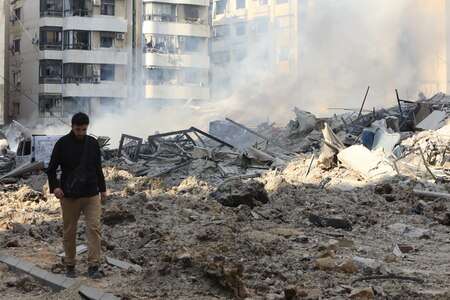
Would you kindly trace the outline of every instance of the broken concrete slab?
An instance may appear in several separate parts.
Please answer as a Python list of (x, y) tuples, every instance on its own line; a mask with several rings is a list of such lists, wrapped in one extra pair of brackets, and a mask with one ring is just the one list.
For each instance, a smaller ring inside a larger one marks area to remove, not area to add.
[(393, 231), (401, 235), (412, 238), (430, 238), (431, 232), (430, 230), (426, 229), (419, 228), (405, 224), (401, 223), (394, 223), (396, 224), (389, 225), (388, 228)]
[(378, 179), (382, 178), (397, 175), (394, 169), (391, 165), (385, 158), (383, 154), (377, 151), (371, 151), (362, 145), (353, 145), (339, 152), (338, 157), (339, 161), (341, 161), (344, 166), (348, 168), (356, 171), (361, 174), (364, 178), (369, 180), (374, 179)]
[[(80, 255), (88, 251), (88, 249), (87, 245), (83, 244), (76, 246), (76, 255)], [(64, 257), (65, 255), (64, 251), (59, 253), (56, 255), (59, 257)]]
[(313, 224), (320, 227), (332, 227), (337, 229), (341, 229), (345, 230), (350, 231), (352, 230), (352, 226), (351, 222), (345, 219), (334, 218), (322, 217), (314, 214), (310, 214), (308, 217), (309, 221)]
[(142, 267), (139, 267), (141, 266), (135, 264), (131, 264), (127, 262), (115, 259), (108, 256), (106, 256), (106, 262), (111, 265), (116, 266), (122, 269), (127, 270), (133, 270), (137, 272), (141, 272), (142, 271)]
[(400, 133), (394, 132), (396, 133), (390, 133), (385, 130), (382, 128), (378, 128), (375, 133), (373, 142), (371, 150), (376, 150), (380, 149), (385, 153), (383, 154), (389, 155), (391, 154), (394, 148), (400, 141), (401, 136)]
[(424, 130), (436, 130), (440, 128), (444, 125), (444, 122), (447, 117), (447, 113), (443, 111), (441, 111), (435, 110), (418, 124), (417, 123), (416, 128)]

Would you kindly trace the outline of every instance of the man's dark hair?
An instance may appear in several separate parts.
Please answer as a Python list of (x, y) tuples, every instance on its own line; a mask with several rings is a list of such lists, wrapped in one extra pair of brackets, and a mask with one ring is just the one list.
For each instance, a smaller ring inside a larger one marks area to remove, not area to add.
[(89, 125), (89, 118), (87, 114), (81, 112), (77, 112), (79, 113), (74, 114), (72, 118), (72, 125), (79, 125), (77, 126), (84, 125)]

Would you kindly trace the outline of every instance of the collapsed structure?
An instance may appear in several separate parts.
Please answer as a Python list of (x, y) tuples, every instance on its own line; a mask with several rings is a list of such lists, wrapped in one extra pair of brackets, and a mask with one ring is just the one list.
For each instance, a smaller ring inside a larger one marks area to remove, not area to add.
[[(266, 123), (252, 129), (231, 119), (210, 122), (209, 133), (195, 127), (137, 138), (123, 133), (118, 150), (103, 147), (106, 180), (112, 197), (105, 205), (102, 220), (103, 249), (107, 257), (105, 264), (106, 280), (91, 284), (123, 298), (190, 299), (444, 299), (450, 297), (448, 277), (448, 230), (450, 215), (448, 199), (450, 125), (448, 121), (449, 95), (438, 94), (430, 99), (411, 101), (398, 98), (394, 108), (365, 111), (364, 104), (354, 112), (323, 119), (296, 108), (295, 118), (282, 128)], [(44, 166), (37, 160), (5, 172), (2, 178), (0, 229), (0, 244), (5, 247), (3, 254), (15, 256), (55, 273), (63, 271), (56, 255), (61, 249), (61, 226), (58, 202), (48, 192), (45, 174), (36, 170)], [(5, 271), (0, 279), (2, 292), (11, 297), (34, 296), (48, 297), (50, 291), (30, 277)], [(13, 153), (5, 151), (5, 162), (15, 161)], [(82, 257), (84, 236), (78, 237)], [(71, 289), (59, 293), (79, 292)]]

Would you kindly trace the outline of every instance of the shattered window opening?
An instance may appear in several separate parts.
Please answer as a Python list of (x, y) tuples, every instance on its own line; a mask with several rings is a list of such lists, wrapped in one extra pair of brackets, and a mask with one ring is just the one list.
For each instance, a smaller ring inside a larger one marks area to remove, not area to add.
[(190, 22), (196, 22), (200, 21), (200, 10), (199, 6), (193, 5), (183, 4), (185, 21)]
[(230, 26), (228, 25), (218, 25), (213, 28), (214, 34), (214, 38), (217, 38), (226, 37), (230, 35)]
[(227, 4), (227, 0), (218, 0), (220, 1), (216, 1), (215, 4), (216, 7), (215, 12), (216, 16), (218, 14), (224, 14), (226, 9)]
[(62, 117), (63, 115), (62, 96), (59, 94), (43, 94), (39, 95), (39, 118), (43, 118)]
[(114, 46), (115, 34), (114, 32), (100, 32), (100, 47), (105, 48), (111, 48)]
[(64, 0), (64, 9), (65, 7), (64, 14), (66, 16), (92, 16), (92, 11), (93, 9), (92, 4), (92, 0)]
[(64, 31), (64, 49), (65, 49), (91, 50), (91, 40), (90, 31), (86, 31), (68, 30), (69, 31)]
[(115, 14), (115, 1), (113, 0), (101, 0), (101, 15), (107, 15), (114, 16)]
[(145, 3), (144, 6), (144, 19), (147, 20), (158, 22), (174, 22), (177, 20), (176, 15), (176, 5), (172, 4), (162, 3), (154, 3), (150, 2), (152, 3)]
[(223, 65), (229, 62), (230, 62), (230, 52), (226, 51), (221, 51), (219, 52), (213, 53), (211, 56), (211, 60), (213, 64), (219, 65)]
[(113, 64), (102, 64), (100, 67), (100, 80), (105, 81), (114, 81), (115, 73), (115, 65)]
[(43, 50), (62, 50), (62, 28), (60, 27), (41, 27), (40, 30), (40, 37), (39, 41), (40, 49)]
[(63, 15), (63, 1), (61, 0), (40, 0), (40, 16), (43, 17), (62, 17)]
[(69, 63), (63, 65), (64, 83), (98, 83), (100, 80), (100, 65), (92, 64), (87, 64)]
[(60, 60), (40, 60), (40, 74), (39, 81), (41, 84), (50, 83), (61, 83), (62, 81), (62, 61)]
[(236, 9), (244, 9), (246, 6), (246, 0), (236, 0)]
[(247, 30), (246, 23), (244, 22), (239, 22), (241, 23), (236, 23), (235, 26), (235, 32), (237, 36), (241, 36), (246, 34), (246, 28)]
[(83, 112), (87, 114), (91, 113), (90, 105), (91, 99), (90, 97), (64, 97), (63, 100), (63, 116), (65, 117), (69, 117), (78, 112)]

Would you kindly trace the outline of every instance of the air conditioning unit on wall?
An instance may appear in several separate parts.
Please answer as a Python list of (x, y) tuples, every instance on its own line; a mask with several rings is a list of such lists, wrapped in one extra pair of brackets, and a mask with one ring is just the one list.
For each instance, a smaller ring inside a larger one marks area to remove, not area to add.
[(124, 40), (125, 38), (125, 33), (116, 33), (116, 39), (119, 40)]

